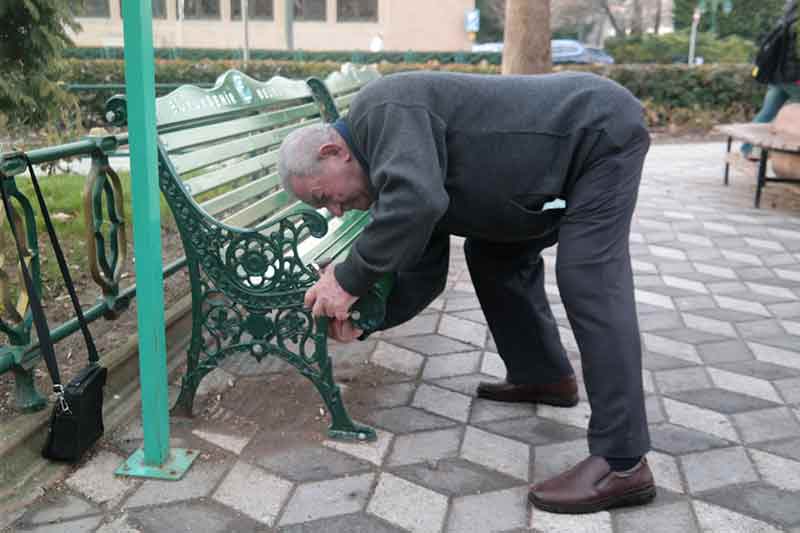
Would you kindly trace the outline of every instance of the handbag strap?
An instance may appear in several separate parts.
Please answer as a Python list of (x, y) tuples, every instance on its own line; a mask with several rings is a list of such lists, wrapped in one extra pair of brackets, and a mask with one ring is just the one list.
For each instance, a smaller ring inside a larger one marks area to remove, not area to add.
[(48, 325), (37, 290), (33, 282), (24, 258), (24, 251), (16, 230), (14, 222), (13, 208), (3, 181), (10, 178), (0, 171), (0, 193), (16, 246), (24, 282), (28, 295), (33, 320), (39, 340), (41, 352), (57, 394), (63, 394), (58, 367)]
[(36, 175), (34, 171), (32, 163), (26, 154), (22, 154), (25, 159), (35, 192), (50, 240), (63, 278), (87, 346), (89, 361), (96, 364), (99, 360), (98, 353), (77, 296), (71, 276), (62, 250), (60, 245)]

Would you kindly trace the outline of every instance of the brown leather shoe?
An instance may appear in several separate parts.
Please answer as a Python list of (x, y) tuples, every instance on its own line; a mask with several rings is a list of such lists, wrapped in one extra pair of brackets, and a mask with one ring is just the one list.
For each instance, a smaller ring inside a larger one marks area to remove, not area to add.
[(480, 382), (477, 388), (477, 397), (490, 400), (504, 402), (523, 402), (538, 403), (563, 407), (575, 406), (578, 402), (578, 393), (577, 383), (574, 375), (567, 377), (556, 383), (536, 385), (532, 384), (511, 384), (506, 382), (498, 383)]
[(644, 504), (654, 500), (656, 493), (656, 489), (651, 471), (644, 457), (635, 467), (623, 472), (613, 472), (604, 458), (597, 456), (591, 456), (569, 470), (555, 477), (530, 487), (529, 500), (534, 506), (547, 512), (576, 514), (583, 513), (591, 513), (618, 507)]

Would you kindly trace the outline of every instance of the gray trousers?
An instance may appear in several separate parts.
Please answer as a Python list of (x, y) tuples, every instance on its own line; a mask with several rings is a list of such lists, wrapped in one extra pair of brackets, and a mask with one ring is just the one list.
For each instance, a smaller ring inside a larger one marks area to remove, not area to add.
[(590, 454), (608, 457), (628, 457), (644, 455), (650, 448), (642, 379), (642, 357), (629, 248), (630, 225), (636, 202), (644, 159), (649, 147), (649, 134), (642, 128), (623, 149), (609, 147), (602, 136), (566, 196), (567, 208), (558, 232), (543, 239), (518, 243), (493, 243), (471, 239), (465, 241), (465, 252), (473, 283), (499, 352), (507, 367), (508, 381), (515, 383), (552, 383), (572, 374), (573, 370), (566, 356), (544, 289), (544, 269), (541, 250), (558, 242), (556, 276), (560, 294), (580, 351), (584, 379), (592, 412), (588, 432)]

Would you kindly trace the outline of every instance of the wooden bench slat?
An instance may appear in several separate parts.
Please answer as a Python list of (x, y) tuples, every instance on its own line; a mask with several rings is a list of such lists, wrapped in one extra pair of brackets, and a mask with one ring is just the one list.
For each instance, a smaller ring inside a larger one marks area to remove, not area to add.
[(217, 142), (226, 138), (240, 136), (264, 129), (279, 127), (306, 118), (312, 119), (319, 118), (319, 109), (314, 103), (310, 103), (278, 111), (246, 117), (190, 129), (166, 133), (161, 135), (162, 144), (171, 152), (173, 152), (213, 141)]
[(200, 175), (191, 178), (184, 181), (184, 185), (189, 192), (194, 196), (228, 185), (230, 183), (249, 175), (268, 170), (276, 164), (278, 156), (277, 150), (272, 150), (252, 158), (246, 159), (236, 163), (229, 164)]
[(359, 230), (369, 223), (370, 219), (368, 212), (361, 212), (353, 211), (347, 213), (344, 217), (340, 218), (341, 223), (335, 231), (330, 231), (313, 247), (309, 253), (315, 260), (324, 257), (340, 257), (344, 259), (343, 251), (349, 248), (352, 243), (359, 234)]
[(225, 224), (232, 226), (243, 228), (251, 227), (263, 219), (273, 216), (279, 209), (297, 201), (289, 196), (285, 191), (280, 190), (264, 198), (257, 201), (223, 220)]
[(267, 176), (251, 182), (247, 184), (215, 197), (200, 204), (207, 213), (216, 218), (219, 214), (236, 207), (274, 189), (279, 184), (279, 179), (277, 174), (271, 174)]
[(734, 138), (744, 140), (754, 145), (772, 150), (777, 150), (793, 152), (800, 152), (800, 136), (783, 133), (778, 134), (772, 131), (770, 123), (737, 123), (717, 126), (715, 129), (721, 133), (728, 135)]
[(251, 152), (262, 152), (272, 146), (276, 147), (289, 133), (306, 124), (294, 124), (281, 128), (199, 149), (186, 154), (171, 156), (173, 163), (180, 174), (191, 172), (217, 163), (235, 158)]

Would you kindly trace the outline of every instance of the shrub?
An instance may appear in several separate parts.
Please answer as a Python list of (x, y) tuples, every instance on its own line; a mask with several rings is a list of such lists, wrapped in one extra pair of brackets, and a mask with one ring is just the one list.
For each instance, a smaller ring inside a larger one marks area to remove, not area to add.
[[(621, 64), (636, 63), (687, 63), (690, 44), (690, 36), (688, 31), (680, 31), (670, 34), (657, 36), (648, 34), (638, 38), (611, 38), (606, 40), (605, 45), (606, 51), (613, 56), (616, 62)], [(740, 37), (732, 36), (722, 39), (717, 39), (710, 33), (700, 33), (697, 38), (695, 53), (695, 57), (703, 57), (705, 63), (746, 63), (751, 61), (756, 49), (755, 44), (751, 41)]]
[[(672, 124), (683, 125), (694, 124), (696, 117), (704, 117), (701, 122), (712, 123), (749, 120), (761, 102), (764, 94), (764, 86), (755, 83), (750, 76), (750, 66), (746, 64), (721, 64), (690, 67), (683, 65), (617, 65), (583, 67), (579, 66), (559, 67), (554, 70), (576, 70), (593, 72), (617, 81), (646, 104), (650, 126), (662, 127)], [(161, 83), (211, 83), (221, 74), (231, 68), (241, 69), (241, 63), (234, 61), (203, 61), (199, 62), (159, 60), (156, 64), (156, 82)], [(277, 74), (293, 78), (322, 77), (340, 68), (340, 64), (329, 62), (251, 61), (244, 71), (252, 77), (263, 81)], [(118, 60), (90, 61), (71, 60), (66, 63), (64, 83), (124, 83), (123, 62)], [(429, 63), (424, 64), (382, 63), (377, 66), (384, 75), (404, 71), (424, 69), (492, 75), (499, 74), (499, 67), (488, 63), (473, 65)], [(80, 96), (84, 109), (100, 117), (105, 99), (115, 91), (97, 91)]]

